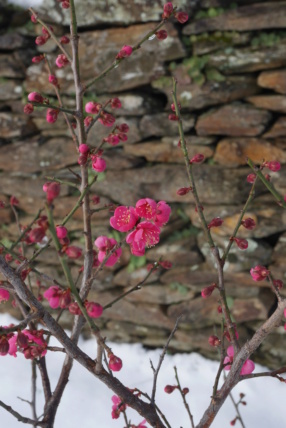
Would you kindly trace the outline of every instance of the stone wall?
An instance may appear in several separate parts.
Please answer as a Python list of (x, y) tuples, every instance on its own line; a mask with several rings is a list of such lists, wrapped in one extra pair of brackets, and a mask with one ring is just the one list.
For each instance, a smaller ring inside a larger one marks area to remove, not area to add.
[[(217, 357), (206, 341), (208, 336), (220, 328), (216, 296), (201, 300), (200, 290), (217, 279), (191, 198), (177, 196), (176, 189), (188, 185), (182, 156), (177, 147), (178, 135), (176, 124), (167, 120), (171, 101), (171, 74), (177, 77), (189, 154), (203, 153), (208, 160), (195, 171), (199, 191), (207, 219), (220, 216), (224, 219), (223, 226), (213, 233), (220, 248), (225, 247), (250, 188), (245, 179), (249, 172), (245, 160), (248, 155), (255, 161), (276, 160), (286, 164), (286, 97), (286, 1), (252, 1), (240, 0), (230, 6), (227, 0), (180, 1), (175, 4), (192, 14), (192, 18), (184, 27), (171, 23), (167, 24), (168, 38), (164, 41), (151, 40), (86, 95), (86, 99), (101, 101), (111, 96), (119, 95), (124, 107), (118, 111), (118, 120), (127, 122), (130, 127), (128, 142), (104, 152), (109, 166), (92, 191), (101, 197), (101, 204), (116, 203), (133, 205), (141, 196), (166, 201), (173, 207), (171, 221), (164, 231), (161, 245), (147, 251), (146, 260), (130, 258), (128, 248), (124, 249), (120, 264), (101, 273), (94, 283), (92, 297), (105, 304), (143, 278), (146, 273), (146, 263), (161, 256), (173, 262), (172, 270), (154, 274), (140, 291), (130, 294), (119, 304), (105, 311), (101, 322), (103, 330), (110, 339), (124, 341), (140, 341), (147, 346), (163, 346), (178, 315), (183, 312), (184, 316), (171, 346), (178, 351), (198, 351), (207, 356)], [(31, 58), (36, 54), (34, 30), (40, 34), (41, 28), (30, 23), (28, 13), (4, 3), (0, 8), (1, 29), (0, 38), (0, 199), (8, 200), (13, 193), (20, 201), (21, 223), (28, 224), (44, 203), (42, 185), (46, 177), (56, 177), (71, 181), (75, 180), (68, 167), (78, 172), (73, 144), (61, 118), (53, 125), (48, 124), (39, 108), (30, 118), (22, 113), (27, 92), (37, 90), (53, 99), (53, 87), (47, 84), (47, 71), (42, 64), (31, 65)], [(270, 267), (276, 277), (283, 279), (286, 248), (286, 215), (260, 184), (248, 213), (259, 225), (252, 231), (241, 230), (238, 236), (249, 238), (249, 249), (243, 252), (233, 248), (226, 269), (226, 283), (231, 309), (242, 339), (249, 337), (254, 330), (274, 309), (276, 301), (266, 282), (253, 283), (248, 270), (256, 264), (264, 264)], [(79, 21), (83, 80), (88, 81), (112, 61), (122, 45), (135, 43), (158, 22), (164, 1), (140, 2), (121, 0), (108, 2), (102, 1), (81, 2)], [(286, 364), (285, 334), (282, 325), (261, 347), (256, 354), (256, 360), (269, 365)], [(66, 15), (55, 0), (46, 0), (41, 12), (47, 21), (55, 21), (54, 30), (57, 35), (68, 34)], [(77, 201), (78, 195), (73, 187), (64, 186), (55, 207), (56, 222), (60, 222)], [(50, 249), (39, 257), (37, 267), (54, 278), (62, 280), (56, 255)], [(7, 243), (17, 235), (12, 213), (8, 208), (0, 211), (0, 236)], [(73, 107), (72, 76), (68, 69), (57, 70), (65, 106)], [(102, 210), (92, 220), (94, 237), (112, 231), (108, 228), (110, 213)], [(73, 244), (82, 243), (81, 215), (79, 210), (69, 224)], [(283, 169), (272, 176), (272, 181), (282, 194), (286, 193), (286, 173)], [(91, 132), (95, 144), (104, 136), (107, 130), (98, 124)], [(52, 64), (56, 54), (53, 42), (40, 47), (39, 52), (49, 52)], [(74, 266), (75, 275), (80, 266)]]

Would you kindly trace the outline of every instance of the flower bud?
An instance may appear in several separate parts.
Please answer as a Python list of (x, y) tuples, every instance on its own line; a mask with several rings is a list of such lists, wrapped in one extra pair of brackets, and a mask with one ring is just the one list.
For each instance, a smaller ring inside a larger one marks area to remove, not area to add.
[(213, 219), (212, 220), (208, 225), (208, 229), (211, 229), (213, 227), (219, 227), (223, 224), (223, 220), (219, 217)]
[(194, 163), (199, 164), (203, 162), (205, 158), (203, 154), (196, 154), (191, 160), (190, 158), (190, 163), (192, 164)]
[(248, 247), (248, 241), (245, 239), (237, 238), (233, 238), (233, 239), (237, 245), (239, 249), (244, 250), (246, 250)]
[(171, 121), (179, 121), (179, 117), (175, 114), (169, 114), (168, 119)]
[(269, 161), (271, 162), (266, 162), (262, 165), (269, 169), (273, 172), (276, 172), (280, 170), (281, 168), (281, 164), (277, 161)]
[(188, 393), (189, 393), (189, 388), (185, 387), (182, 389), (182, 394), (185, 395)]
[(165, 30), (160, 30), (156, 32), (155, 33), (155, 34), (158, 40), (165, 40), (168, 36), (167, 31)]
[(68, 232), (66, 227), (64, 226), (57, 226), (56, 229), (56, 233), (58, 238), (61, 239), (65, 238), (66, 237)]
[(23, 110), (25, 114), (29, 114), (33, 113), (34, 109), (33, 105), (29, 103), (28, 103), (24, 106)]
[(248, 175), (246, 181), (247, 179), (247, 182), (252, 184), (253, 183), (254, 183), (256, 178), (256, 174), (252, 173)]
[(30, 92), (28, 96), (28, 100), (31, 102), (39, 103), (43, 103), (44, 99), (42, 95), (40, 93), (36, 92)]
[(177, 12), (176, 14), (175, 12), (175, 17), (178, 21), (179, 23), (183, 24), (188, 21), (188, 14), (184, 12)]
[(177, 386), (166, 385), (164, 389), (164, 390), (167, 394), (171, 394), (176, 388), (177, 390)]
[(254, 229), (256, 225), (255, 221), (251, 218), (247, 218), (243, 220), (242, 219), (241, 223), (243, 226), (244, 227), (249, 230), (253, 230)]
[(108, 367), (113, 371), (120, 371), (123, 365), (121, 359), (113, 354), (112, 354), (110, 355), (109, 356), (109, 360)]
[(59, 85), (58, 84), (58, 80), (56, 76), (54, 75), (49, 75), (49, 82), (55, 86)]
[(216, 336), (215, 335), (211, 335), (208, 339), (208, 342), (211, 346), (216, 347), (220, 345), (220, 339)]
[(191, 191), (191, 187), (185, 187), (178, 189), (176, 193), (178, 194), (176, 195), (183, 196), (190, 192)]
[(274, 286), (279, 290), (283, 287), (283, 281), (279, 279), (277, 279), (273, 281)]
[(66, 44), (70, 43), (70, 40), (68, 36), (62, 36), (60, 39), (60, 43), (62, 44)]
[(41, 46), (45, 44), (47, 42), (48, 38), (44, 36), (39, 36), (37, 37), (36, 37), (35, 41), (36, 45)]
[(201, 295), (203, 298), (207, 298), (210, 297), (214, 290), (217, 286), (214, 282), (212, 285), (207, 287), (203, 289), (202, 288)]

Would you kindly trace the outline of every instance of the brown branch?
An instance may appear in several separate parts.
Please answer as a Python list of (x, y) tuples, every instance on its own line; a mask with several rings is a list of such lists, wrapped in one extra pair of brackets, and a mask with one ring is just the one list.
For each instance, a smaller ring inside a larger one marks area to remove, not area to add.
[(20, 422), (28, 424), (35, 426), (45, 426), (45, 423), (41, 421), (34, 421), (34, 420), (27, 417), (25, 417), (21, 415), (17, 412), (10, 406), (5, 404), (4, 402), (0, 400), (0, 406), (2, 407), (12, 415)]

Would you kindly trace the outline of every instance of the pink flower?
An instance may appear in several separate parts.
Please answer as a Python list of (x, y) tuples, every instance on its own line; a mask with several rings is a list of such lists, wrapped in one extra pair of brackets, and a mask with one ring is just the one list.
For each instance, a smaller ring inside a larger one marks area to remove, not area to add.
[(40, 56), (36, 56), (32, 58), (32, 63), (38, 63), (40, 62), (45, 58), (44, 55), (38, 55)]
[(105, 171), (106, 167), (106, 161), (102, 158), (98, 156), (96, 156), (93, 160), (92, 164), (92, 168), (97, 172), (99, 173)]
[(132, 53), (133, 49), (132, 47), (128, 45), (124, 45), (121, 49), (119, 53), (117, 54), (116, 59), (121, 59), (127, 57), (129, 57)]
[(136, 224), (139, 218), (139, 217), (134, 208), (133, 207), (119, 206), (121, 207), (117, 207), (114, 213), (114, 216), (110, 218), (110, 225), (115, 229), (121, 232), (126, 232), (132, 229)]
[(62, 36), (60, 39), (60, 43), (62, 44), (66, 44), (70, 43), (70, 38), (67, 36)]
[(141, 217), (145, 218), (148, 220), (154, 219), (155, 215), (156, 215), (157, 205), (155, 201), (151, 199), (147, 198), (143, 199), (141, 199), (137, 201), (135, 209), (136, 209), (136, 213)]
[[(98, 255), (98, 259), (100, 263), (103, 261), (108, 254), (118, 243), (115, 239), (106, 237), (107, 236), (100, 236), (95, 240), (94, 244), (98, 247), (99, 251)], [(118, 248), (109, 256), (105, 264), (107, 266), (113, 266), (117, 261), (121, 255), (122, 253), (122, 249)]]
[(144, 255), (145, 251), (145, 247), (150, 247), (158, 243), (160, 238), (160, 231), (159, 227), (147, 221), (138, 224), (133, 232), (127, 235), (126, 240), (127, 243), (130, 244), (132, 254), (138, 256)]
[(9, 300), (10, 296), (10, 295), (9, 291), (6, 290), (2, 288), (0, 288), (0, 302), (7, 301)]
[(118, 419), (120, 416), (120, 412), (122, 412), (126, 410), (126, 404), (123, 403), (121, 398), (115, 395), (111, 397), (113, 403), (112, 408), (112, 419)]
[(117, 146), (115, 145), (119, 144), (120, 140), (119, 135), (115, 134), (109, 134), (104, 140), (113, 146)]
[(164, 9), (163, 9), (164, 11), (162, 15), (162, 19), (168, 19), (171, 15), (173, 11), (173, 6), (171, 2), (169, 2), (164, 5)]
[(81, 154), (86, 155), (90, 152), (90, 149), (88, 145), (86, 144), (81, 144), (78, 149)]
[(120, 371), (123, 365), (121, 359), (113, 354), (112, 353), (109, 357), (109, 361), (108, 366), (112, 371)]
[(56, 62), (57, 67), (62, 68), (68, 65), (69, 64), (69, 60), (67, 58), (64, 54), (60, 54), (56, 59), (55, 64)]
[(28, 95), (28, 100), (31, 102), (39, 103), (43, 103), (44, 99), (42, 95), (40, 93), (36, 92), (33, 92)]
[(44, 293), (43, 295), (45, 299), (46, 299), (49, 301), (49, 305), (54, 309), (59, 307), (60, 299), (62, 293), (61, 289), (57, 286), (54, 285), (54, 286), (49, 287)]
[(251, 274), (253, 280), (258, 282), (263, 280), (268, 276), (270, 272), (266, 267), (259, 265), (256, 266), (250, 270), (250, 274)]
[[(227, 371), (231, 369), (231, 366), (233, 362), (234, 353), (234, 349), (233, 346), (231, 346), (227, 348), (227, 358), (226, 356), (223, 363), (227, 365), (223, 368)], [(254, 361), (247, 359), (243, 365), (241, 371), (240, 370), (240, 375), (245, 375), (250, 374), (254, 371), (255, 367)], [(229, 363), (231, 364), (226, 364)]]
[(88, 315), (92, 318), (97, 318), (101, 316), (103, 311), (103, 307), (99, 304), (94, 302), (86, 302), (85, 305)]
[(145, 425), (146, 421), (146, 419), (142, 420), (144, 421), (141, 421), (137, 427), (138, 428), (147, 428), (147, 425)]
[(89, 102), (85, 105), (85, 111), (90, 114), (98, 114), (98, 113), (102, 107), (102, 105), (100, 103), (92, 102), (93, 101)]
[(164, 225), (168, 222), (171, 213), (171, 209), (169, 205), (164, 201), (159, 201), (157, 204), (156, 208), (156, 212), (154, 220), (155, 225), (159, 226), (160, 227)]
[(122, 124), (118, 126), (117, 127), (118, 130), (123, 133), (128, 133), (129, 129), (129, 126), (125, 123)]

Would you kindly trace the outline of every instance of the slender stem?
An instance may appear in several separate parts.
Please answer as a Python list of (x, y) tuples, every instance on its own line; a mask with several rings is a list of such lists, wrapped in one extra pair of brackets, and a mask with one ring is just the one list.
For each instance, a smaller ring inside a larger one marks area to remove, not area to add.
[(239, 408), (239, 404), (241, 403), (241, 400), (240, 400), (236, 403), (233, 396), (231, 392), (229, 394), (229, 398), (230, 398), (237, 413), (236, 421), (237, 419), (240, 423), (242, 427), (242, 428), (246, 428), (243, 421)]
[(44, 423), (39, 421), (35, 421), (32, 419), (23, 416), (16, 411), (10, 406), (5, 404), (4, 402), (0, 400), (0, 406), (2, 407), (12, 415), (20, 422), (32, 425), (33, 426), (42, 426), (46, 425)]
[(155, 398), (157, 382), (158, 375), (163, 362), (165, 356), (169, 345), (178, 327), (179, 322), (182, 315), (177, 318), (174, 328), (170, 334), (168, 339), (166, 343), (160, 356), (158, 364), (156, 370), (154, 370), (154, 374), (152, 391), (151, 400), (151, 405), (155, 406)]
[(172, 94), (173, 100), (175, 107), (176, 116), (178, 117), (178, 127), (179, 131), (181, 148), (184, 156), (185, 163), (190, 185), (194, 199), (195, 199), (196, 207), (198, 214), (202, 223), (202, 226), (206, 236), (208, 243), (211, 248), (215, 246), (203, 212), (202, 208), (196, 188), (193, 173), (192, 164), (190, 164), (189, 159), (188, 153), (185, 140), (182, 122), (180, 111), (178, 104), (176, 92), (176, 88), (177, 82), (175, 78), (173, 78), (173, 89)]
[[(32, 379), (31, 384), (32, 394), (31, 401), (32, 415), (34, 420), (37, 420), (36, 405), (36, 384), (37, 376), (36, 367), (36, 363), (33, 359), (31, 362), (32, 374)], [(34, 426), (36, 426), (35, 424)]]
[(188, 404), (186, 400), (185, 395), (182, 390), (180, 383), (176, 366), (174, 368), (176, 380), (177, 382), (178, 388), (182, 397), (183, 401), (184, 404), (190, 419), (192, 428), (195, 428), (193, 417), (192, 413), (191, 412)]
[(69, 181), (65, 181), (57, 178), (55, 177), (46, 176), (45, 178), (48, 180), (54, 181), (59, 183), (62, 184), (67, 185), (71, 187), (76, 188), (78, 191), (78, 185), (77, 185), (74, 183)]
[(40, 209), (37, 213), (33, 220), (30, 223), (24, 231), (23, 229), (23, 231), (18, 238), (12, 245), (10, 248), (10, 250), (13, 250), (18, 244), (25, 236), (27, 232), (31, 229), (32, 226), (36, 221), (39, 217), (43, 209)]
[(43, 104), (35, 102), (31, 102), (29, 103), (36, 107), (40, 107), (48, 109), (53, 109), (58, 110), (65, 113), (70, 114), (74, 116), (77, 116), (77, 112), (73, 110), (72, 110), (62, 107), (50, 104)]

